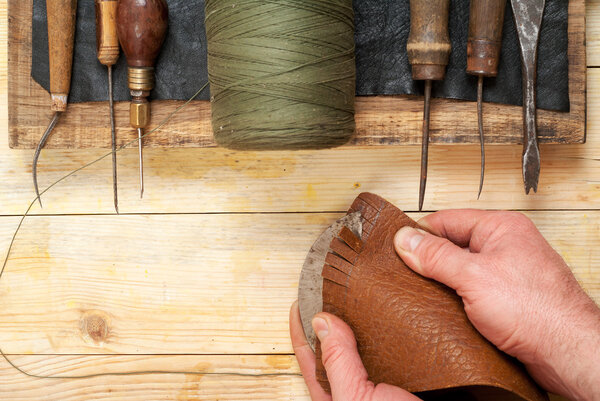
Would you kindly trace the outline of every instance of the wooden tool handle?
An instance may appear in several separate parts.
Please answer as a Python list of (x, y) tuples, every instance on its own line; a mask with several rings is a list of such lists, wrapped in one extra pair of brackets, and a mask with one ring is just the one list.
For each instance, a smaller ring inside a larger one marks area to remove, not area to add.
[(412, 67), (413, 80), (442, 80), (445, 75), (445, 70), (448, 63), (451, 50), (451, 44), (449, 38), (448, 28), (449, 0), (410, 0), (410, 15), (411, 19), (409, 36), (407, 46), (408, 57)]
[(491, 76), (496, 76), (498, 73), (498, 66), (500, 58), (503, 25), (506, 6), (506, 0), (470, 0), (470, 7), (469, 30), (467, 46), (467, 73), (476, 75)]
[(52, 111), (66, 111), (72, 72), (73, 54), (76, 24), (77, 0), (46, 0), (47, 12), (48, 29), (50, 88), (52, 99)]
[(114, 65), (118, 60), (120, 51), (117, 30), (117, 0), (95, 0), (96, 22), (97, 52), (97, 57), (101, 64), (108, 66)]
[(165, 0), (147, 0), (143, 1), (135, 0), (118, 0), (117, 23), (118, 37), (127, 59), (129, 67), (153, 67), (160, 50), (166, 34), (168, 23), (168, 8)]

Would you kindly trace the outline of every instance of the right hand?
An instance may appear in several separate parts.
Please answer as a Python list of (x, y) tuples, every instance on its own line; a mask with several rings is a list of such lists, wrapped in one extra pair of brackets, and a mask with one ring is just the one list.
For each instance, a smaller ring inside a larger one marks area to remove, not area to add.
[(439, 281), (454, 289), (463, 300), (468, 317), (477, 330), (500, 349), (523, 362), (534, 379), (549, 391), (577, 400), (600, 400), (600, 309), (584, 292), (564, 261), (545, 240), (531, 221), (521, 213), (468, 210), (450, 210), (431, 214), (418, 222), (429, 233), (404, 226), (395, 237), (395, 248), (407, 265), (421, 275)]

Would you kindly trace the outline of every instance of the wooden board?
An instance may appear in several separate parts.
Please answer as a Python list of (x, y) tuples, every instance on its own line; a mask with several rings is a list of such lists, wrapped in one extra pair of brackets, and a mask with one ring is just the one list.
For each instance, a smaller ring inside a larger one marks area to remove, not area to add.
[[(274, 214), (103, 216), (54, 216), (34, 217), (26, 221), (0, 285), (0, 348), (12, 354), (288, 354), (292, 352), (288, 329), (288, 310), (297, 295), (298, 278), (306, 255), (315, 238), (341, 214)], [(541, 212), (528, 213), (548, 241), (563, 257), (590, 295), (600, 303), (600, 247), (596, 246), (599, 234), (600, 211), (555, 213), (551, 218)], [(15, 222), (15, 217), (0, 218), (0, 238), (9, 238)], [(90, 322), (100, 322), (101, 330), (89, 330)], [(422, 215), (410, 214), (415, 219)]]
[[(49, 96), (30, 76), (31, 56), (31, 24), (32, 0), (9, 0), (9, 144), (12, 148), (25, 149), (35, 148), (50, 119)], [(538, 115), (539, 139), (541, 143), (585, 143), (586, 96), (585, 89), (586, 74), (585, 43), (585, 0), (570, 0), (569, 5), (569, 87), (571, 112), (564, 113), (540, 110)], [(357, 132), (350, 145), (391, 145), (420, 143), (422, 124), (422, 98), (405, 96), (385, 97), (357, 97)], [(47, 144), (46, 148), (106, 148), (110, 146), (108, 110), (104, 103), (73, 104)], [(146, 147), (214, 147), (210, 123), (210, 103), (197, 100), (176, 117), (163, 129), (145, 140)], [(431, 142), (436, 143), (478, 143), (476, 108), (473, 102), (435, 99), (432, 104)], [(486, 142), (499, 144), (520, 143), (522, 139), (522, 112), (520, 107), (487, 103), (484, 107)], [(135, 138), (135, 134), (128, 124), (128, 103), (121, 103), (116, 106), (119, 144), (123, 144)], [(162, 101), (154, 103), (153, 126), (161, 121), (182, 102)]]

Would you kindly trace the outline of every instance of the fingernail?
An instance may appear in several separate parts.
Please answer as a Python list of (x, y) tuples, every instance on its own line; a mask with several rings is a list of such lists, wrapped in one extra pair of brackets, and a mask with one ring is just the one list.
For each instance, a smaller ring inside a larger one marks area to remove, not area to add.
[(422, 231), (407, 226), (400, 229), (395, 236), (394, 240), (397, 247), (404, 251), (409, 252), (413, 252), (418, 246), (424, 237)]
[(312, 320), (312, 325), (315, 332), (320, 341), (322, 341), (326, 338), (329, 333), (329, 328), (327, 323), (324, 318), (316, 317)]

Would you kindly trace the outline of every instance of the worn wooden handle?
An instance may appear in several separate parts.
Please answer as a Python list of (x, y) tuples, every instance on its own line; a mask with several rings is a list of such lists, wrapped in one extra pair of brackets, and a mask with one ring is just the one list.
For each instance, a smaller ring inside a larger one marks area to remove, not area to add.
[(52, 111), (66, 111), (68, 96), (70, 90), (76, 22), (77, 0), (46, 0), (47, 10), (49, 54), (50, 76), (50, 90), (52, 98)]
[(470, 0), (470, 8), (469, 30), (467, 46), (467, 72), (470, 74), (488, 76), (497, 76), (502, 42), (502, 31), (507, 0)]
[(97, 52), (98, 59), (100, 63), (107, 66), (111, 66), (115, 64), (119, 57), (120, 50), (117, 32), (117, 0), (95, 0), (96, 22)]
[(448, 30), (449, 0), (410, 0), (410, 13), (411, 21), (407, 49), (409, 61), (412, 65), (413, 79), (418, 80), (442, 80), (445, 75), (445, 68), (448, 63), (451, 47)]

